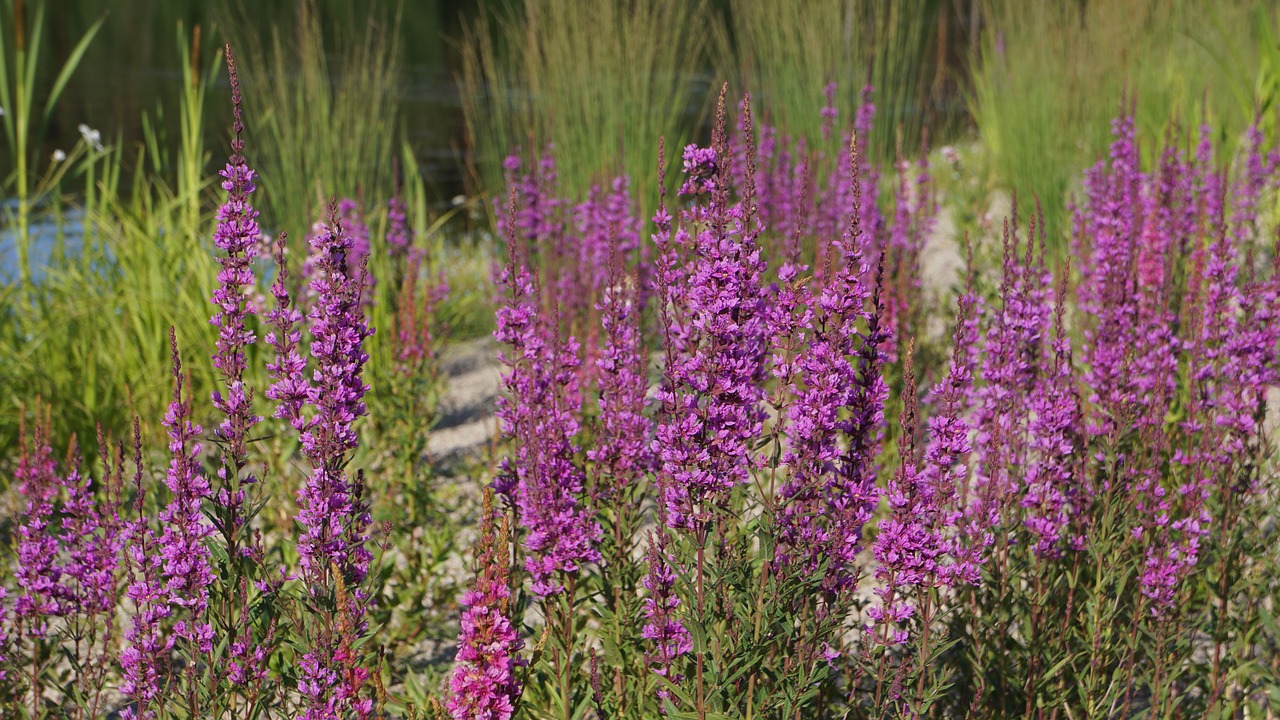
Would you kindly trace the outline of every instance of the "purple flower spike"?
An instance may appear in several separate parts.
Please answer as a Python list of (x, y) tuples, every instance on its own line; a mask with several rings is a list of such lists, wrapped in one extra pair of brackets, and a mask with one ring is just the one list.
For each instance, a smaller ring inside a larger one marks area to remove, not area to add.
[[(672, 479), (663, 497), (673, 528), (708, 521), (714, 508), (727, 502), (730, 491), (748, 481), (753, 442), (764, 424), (763, 387), (768, 349), (766, 294), (762, 279), (765, 265), (757, 242), (759, 231), (750, 182), (741, 202), (729, 205), (729, 167), (716, 158), (727, 159), (723, 91), (712, 153), (686, 148), (687, 185), (701, 202), (682, 212), (682, 225), (673, 242), (686, 246), (691, 256), (682, 287), (660, 287), (666, 306), (684, 309), (684, 326), (666, 325), (667, 338), (681, 346), (680, 355), (667, 365), (665, 385), (659, 393), (665, 411), (655, 444), (661, 455), (662, 472)], [(669, 311), (663, 319), (668, 323), (673, 316)]]
[[(344, 469), (349, 454), (359, 445), (354, 423), (367, 412), (363, 397), (369, 388), (360, 376), (368, 356), (362, 343), (375, 332), (365, 322), (361, 308), (365, 272), (353, 277), (348, 271), (348, 254), (352, 249), (352, 240), (346, 234), (331, 203), (329, 225), (310, 241), (320, 263), (310, 285), (318, 300), (308, 315), (312, 337), (311, 354), (316, 363), (306, 402), (316, 410), (301, 434), (302, 451), (312, 463), (313, 471), (305, 487), (298, 492), (299, 522), (303, 530), (297, 544), (304, 577), (313, 580), (327, 577), (332, 562), (350, 584), (359, 583), (364, 578), (371, 555), (364, 546), (363, 531), (369, 520), (356, 510), (358, 503)], [(356, 529), (357, 542), (350, 542), (349, 529)]]
[[(372, 557), (368, 544), (369, 510), (363, 501), (364, 483), (359, 473), (353, 481), (346, 475), (346, 464), (359, 443), (354, 423), (367, 412), (363, 397), (369, 388), (361, 377), (368, 356), (362, 344), (373, 332), (363, 317), (362, 300), (367, 274), (363, 259), (356, 275), (350, 273), (349, 254), (353, 246), (331, 200), (328, 225), (310, 241), (318, 262), (309, 287), (317, 298), (308, 315), (314, 368), (305, 401), (315, 412), (307, 419), (295, 414), (293, 422), (301, 428), (302, 450), (313, 468), (298, 496), (298, 523), (302, 529), (297, 544), (302, 578), (313, 597), (333, 597), (333, 617), (322, 627), (311, 648), (299, 661), (298, 691), (306, 700), (305, 720), (352, 716), (366, 718), (372, 711), (371, 699), (360, 696), (369, 676), (356, 640), (366, 632), (365, 607), (370, 598), (360, 585), (365, 580)], [(290, 314), (276, 317), (281, 336), (277, 338), (277, 386), (292, 379), (288, 351), (295, 341), (289, 333)], [(283, 409), (294, 387), (286, 386), (279, 394)], [(277, 292), (277, 309), (286, 310)]]
[(492, 505), (491, 493), (485, 492), (480, 538), (476, 551), (477, 576), (473, 586), (463, 597), (456, 665), (450, 680), (447, 707), (452, 717), (458, 720), (510, 720), (521, 688), (514, 671), (526, 662), (518, 655), (523, 645), (510, 619), (511, 604), (508, 531), (505, 520), (498, 524)]
[(599, 437), (596, 447), (588, 451), (588, 458), (599, 466), (600, 475), (593, 501), (596, 505), (608, 504), (623, 487), (636, 482), (657, 465), (651, 446), (653, 430), (652, 423), (644, 414), (648, 387), (646, 370), (647, 358), (640, 335), (640, 301), (636, 277), (624, 275), (618, 237), (614, 232), (610, 238), (608, 283), (597, 306), (604, 332), (604, 349), (596, 364), (600, 394)]
[(211, 566), (211, 554), (204, 540), (214, 533), (204, 516), (203, 505), (213, 494), (200, 466), (199, 455), (203, 446), (197, 439), (203, 429), (192, 421), (191, 405), (182, 395), (184, 380), (175, 334), (171, 328), (170, 333), (174, 385), (173, 398), (164, 421), (169, 437), (170, 463), (165, 482), (170, 492), (170, 502), (160, 514), (164, 529), (158, 541), (163, 562), (163, 574), (171, 605), (180, 619), (174, 625), (174, 637), (191, 645), (191, 652), (212, 653), (213, 630), (206, 616), (210, 587), (214, 581)]
[(287, 421), (299, 432), (306, 430), (306, 420), (301, 413), (309, 398), (310, 386), (305, 376), (306, 362), (299, 351), (302, 335), (299, 325), (302, 320), (302, 314), (290, 305), (291, 301), (287, 288), (288, 275), (285, 254), (287, 236), (282, 232), (277, 241), (274, 256), (277, 274), (271, 288), (276, 306), (265, 315), (272, 328), (266, 335), (265, 340), (274, 349), (274, 359), (266, 366), (273, 383), (266, 392), (267, 397), (277, 403), (273, 416)]
[(250, 203), (250, 197), (256, 188), (256, 174), (245, 162), (240, 88), (234, 58), (228, 44), (226, 54), (231, 85), (234, 121), (231, 157), (220, 174), (223, 178), (222, 187), (228, 194), (226, 202), (219, 209), (213, 239), (215, 246), (227, 254), (216, 258), (222, 269), (218, 273), (218, 287), (211, 299), (217, 310), (210, 321), (219, 331), (212, 364), (222, 377), (224, 388), (212, 391), (213, 405), (225, 416), (216, 431), (225, 455), (223, 465), (218, 472), (222, 484), (214, 498), (219, 510), (220, 530), (234, 549), (244, 517), (245, 494), (242, 486), (257, 482), (252, 474), (241, 478), (240, 473), (247, 460), (246, 442), (249, 430), (261, 420), (252, 410), (253, 392), (244, 382), (246, 366), (245, 349), (256, 341), (255, 335), (246, 325), (246, 317), (253, 312), (246, 298), (246, 291), (254, 286), (252, 267), (261, 233), (257, 222), (258, 212)]
[[(648, 571), (642, 582), (648, 593), (643, 603), (643, 613), (647, 621), (642, 630), (642, 637), (649, 641), (653, 649), (648, 660), (654, 672), (670, 683), (679, 683), (683, 678), (671, 668), (678, 657), (693, 650), (691, 634), (675, 615), (682, 604), (674, 589), (676, 578), (668, 548), (670, 540), (665, 522), (661, 522), (650, 532), (647, 551)], [(658, 691), (659, 698), (666, 699), (670, 697), (669, 691), (661, 685)]]
[(511, 349), (499, 354), (507, 368), (502, 380), (507, 393), (499, 399), (497, 414), (504, 434), (516, 442), (516, 457), (507, 461), (494, 487), (519, 509), (519, 520), (525, 530), (526, 569), (531, 573), (535, 595), (551, 596), (563, 591), (562, 574), (576, 572), (582, 564), (600, 561), (598, 545), (603, 530), (580, 503), (585, 475), (574, 459), (577, 449), (572, 440), (578, 431), (581, 400), (578, 384), (579, 346), (573, 338), (560, 339), (558, 317), (548, 318), (539, 312), (536, 280), (523, 265), (517, 265), (518, 240), (514, 233), (516, 194), (513, 188), (509, 196), (508, 233), (511, 256), (498, 281), (509, 291), (504, 305), (498, 309), (495, 338)]
[[(883, 406), (879, 321), (864, 309), (868, 294), (861, 280), (867, 271), (863, 257), (865, 239), (861, 231), (860, 192), (855, 176), (848, 228), (834, 247), (840, 252), (834, 272), (816, 298), (802, 285), (796, 288), (796, 269), (789, 263), (780, 270), (779, 319), (769, 324), (781, 332), (796, 319), (808, 344), (792, 360), (775, 351), (774, 374), (790, 384), (795, 400), (787, 412), (792, 443), (783, 460), (794, 471), (781, 491), (782, 502), (778, 512), (780, 559), (785, 563), (797, 563), (811, 573), (826, 563), (822, 587), (829, 592), (852, 587), (856, 582), (853, 562), (861, 548), (861, 532), (879, 497), (872, 472), (866, 471), (874, 462), (872, 449), (878, 440)], [(856, 140), (850, 143), (850, 169), (858, 168)], [(867, 364), (859, 361), (859, 355), (866, 353)], [(861, 327), (864, 322), (870, 330), (864, 334)]]

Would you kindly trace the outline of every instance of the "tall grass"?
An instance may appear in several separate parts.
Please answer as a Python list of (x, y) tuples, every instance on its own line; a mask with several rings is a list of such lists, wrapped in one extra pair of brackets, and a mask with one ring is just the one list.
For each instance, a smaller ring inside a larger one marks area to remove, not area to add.
[[(15, 229), (19, 278), (24, 285), (30, 280), (31, 218), (33, 207), (41, 198), (40, 186), (33, 187), (32, 180), (39, 178), (39, 164), (34, 156), (41, 149), (42, 140), (60, 96), (102, 23), (101, 17), (82, 35), (61, 65), (49, 87), (38, 86), (41, 54), (45, 34), (46, 2), (34, 2), (29, 5), (25, 0), (7, 0), (3, 20), (4, 32), (0, 34), (0, 106), (5, 110), (0, 120), (8, 150), (15, 163), (14, 172), (4, 179), (3, 189), (16, 200), (16, 207), (8, 212), (8, 224)], [(42, 106), (39, 102), (38, 91), (45, 91)]]
[(668, 147), (680, 147), (705, 109), (704, 97), (694, 92), (696, 76), (707, 42), (710, 16), (703, 0), (656, 0), (632, 3), (585, 3), (568, 0), (529, 0), (507, 11), (482, 12), (462, 36), (460, 81), (465, 119), (479, 180), (491, 191), (502, 187), (502, 159), (512, 151), (523, 150), (526, 157), (552, 142), (556, 146), (561, 185), (574, 196), (584, 195), (594, 181), (606, 174), (629, 173), (644, 209), (653, 209), (656, 196), (656, 155), (659, 137), (666, 136)]
[[(125, 428), (131, 417), (160, 418), (170, 392), (155, 379), (163, 377), (169, 361), (163, 340), (172, 325), (181, 343), (211, 343), (215, 334), (206, 317), (216, 269), (206, 245), (211, 216), (206, 201), (211, 180), (204, 171), (209, 155), (201, 142), (204, 100), (208, 84), (220, 68), (221, 53), (203, 55), (178, 26), (178, 63), (186, 78), (179, 104), (181, 122), (177, 156), (170, 156), (160, 122), (144, 118), (145, 140), (133, 155), (117, 144), (99, 149), (82, 140), (58, 165), (62, 173), (45, 194), (55, 201), (43, 232), (53, 232), (55, 248), (38, 276), (20, 283), (22, 302), (4, 303), (0, 350), (11, 395), (2, 399), (7, 412), (0, 413), (0, 437), (15, 437), (19, 413), (8, 411), (38, 397), (59, 410), (52, 418), (54, 436), (91, 439), (97, 422), (109, 430)], [(65, 179), (87, 188), (83, 197), (73, 199), (82, 213), (80, 227), (66, 227), (64, 215), (73, 200), (61, 183)], [(207, 362), (190, 364), (193, 388), (205, 392), (211, 372)], [(120, 184), (126, 162), (140, 168), (126, 187)]]
[(299, 1), (292, 36), (278, 26), (273, 28), (269, 42), (261, 42), (245, 19), (234, 19), (235, 27), (245, 27), (243, 32), (232, 31), (233, 38), (242, 34), (246, 66), (262, 69), (246, 77), (247, 123), (263, 183), (268, 222), (291, 232), (302, 232), (317, 220), (329, 196), (387, 198), (392, 184), (391, 162), (396, 152), (399, 103), (398, 35), (390, 30), (399, 20), (370, 14), (365, 23), (339, 24), (335, 39), (329, 41), (315, 0)]
[(870, 146), (877, 159), (894, 159), (899, 149), (908, 154), (915, 153), (925, 127), (937, 126), (942, 117), (932, 112), (930, 84), (937, 74), (938, 58), (933, 42), (937, 37), (937, 23), (946, 9), (940, 0), (909, 2), (898, 0), (796, 0), (790, 3), (767, 0), (738, 0), (727, 5), (726, 33), (720, 33), (717, 44), (719, 66), (735, 70), (742, 90), (752, 92), (773, 115), (764, 119), (791, 134), (817, 140), (823, 120), (824, 91), (829, 83), (836, 83), (835, 107), (843, 124), (850, 123), (864, 84), (874, 84), (877, 120)]
[(1101, 158), (1109, 140), (1109, 119), (1117, 113), (1121, 95), (1138, 98), (1136, 124), (1144, 148), (1152, 148), (1172, 118), (1179, 118), (1183, 129), (1193, 129), (1205, 119), (1229, 148), (1253, 118), (1256, 100), (1253, 90), (1262, 43), (1260, 15), (1274, 14), (1242, 0), (1206, 3), (1183, 0), (1092, 0), (1088, 3), (987, 0), (985, 35), (976, 51), (971, 112), (990, 156), (995, 181), (1022, 194), (1036, 194), (1043, 202), (1052, 233), (1062, 233), (1067, 193), (1081, 168)]

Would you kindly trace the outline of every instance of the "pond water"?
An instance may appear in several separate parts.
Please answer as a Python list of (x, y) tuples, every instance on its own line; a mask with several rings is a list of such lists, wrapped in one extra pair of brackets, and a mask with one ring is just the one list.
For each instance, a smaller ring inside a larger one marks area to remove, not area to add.
[[(56, 151), (68, 150), (81, 138), (80, 124), (99, 130), (103, 143), (124, 145), (127, 173), (144, 137), (144, 113), (174, 140), (178, 135), (179, 101), (187, 70), (178, 50), (179, 22), (188, 36), (197, 23), (201, 28), (205, 68), (212, 59), (212, 49), (230, 38), (268, 44), (273, 32), (287, 39), (296, 26), (297, 0), (45, 0), (45, 32), (42, 36), (39, 85), (47, 91), (60, 64), (91, 25), (101, 17), (104, 22), (54, 110), (37, 158), (43, 166)], [(401, 125), (420, 162), (420, 170), (435, 201), (442, 205), (464, 190), (460, 159), (464, 144), (463, 120), (455, 76), (458, 63), (456, 44), (464, 18), (477, 11), (479, 0), (314, 0), (327, 36), (346, 26), (363, 29), (372, 17), (396, 34), (401, 47)], [(56, 222), (38, 217), (32, 226), (31, 266), (36, 276), (57, 252), (75, 253), (81, 230), (79, 215), (71, 214)], [(215, 167), (225, 149), (230, 115), (229, 86), (224, 69), (208, 91), (204, 129)], [(0, 283), (13, 283), (17, 275), (17, 252), (13, 228), (0, 228)], [(0, 167), (7, 173), (15, 166), (12, 158), (0, 142)], [(12, 17), (0, 11), (0, 25), (8, 42), (12, 28)], [(33, 22), (40, 0), (28, 0), (28, 22)], [(241, 55), (241, 73), (252, 72)], [(486, 3), (491, 7), (506, 4), (500, 0)]]
[[(52, 84), (53, 71), (92, 23), (103, 17), (102, 26), (58, 104), (42, 146), (43, 158), (58, 149), (68, 149), (78, 139), (81, 122), (101, 132), (104, 143), (134, 145), (143, 141), (143, 113), (160, 120), (173, 139), (177, 136), (178, 106), (186, 65), (178, 56), (177, 42), (179, 21), (188, 35), (195, 24), (201, 25), (205, 68), (212, 57), (211, 50), (230, 38), (240, 44), (253, 40), (268, 45), (273, 32), (287, 39), (296, 26), (296, 0), (46, 0), (46, 29), (40, 68), (44, 87)], [(333, 36), (340, 27), (352, 26), (362, 31), (372, 17), (396, 34), (401, 46), (403, 128), (423, 164), (422, 170), (438, 195), (447, 199), (459, 191), (462, 180), (456, 154), (464, 139), (461, 109), (454, 77), (457, 64), (456, 44), (464, 17), (476, 12), (479, 0), (315, 0), (326, 33)], [(224, 70), (206, 98), (206, 146), (215, 150), (225, 145), (229, 113), (229, 91)], [(12, 168), (12, 160), (0, 149), (0, 167)], [(241, 56), (241, 73), (253, 73)]]

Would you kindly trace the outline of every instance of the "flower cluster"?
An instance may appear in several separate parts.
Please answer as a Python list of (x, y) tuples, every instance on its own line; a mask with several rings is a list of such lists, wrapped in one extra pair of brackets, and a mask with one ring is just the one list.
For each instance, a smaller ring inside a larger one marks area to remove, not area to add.
[(505, 465), (504, 474), (495, 481), (495, 488), (518, 509), (521, 526), (525, 530), (526, 568), (532, 576), (534, 593), (544, 596), (563, 592), (562, 574), (573, 574), (584, 564), (601, 560), (597, 546), (602, 530), (581, 503), (585, 474), (573, 459), (577, 449), (572, 440), (578, 431), (581, 400), (578, 384), (579, 349), (574, 338), (561, 339), (557, 322), (539, 311), (537, 285), (527, 268), (516, 265), (516, 238), (509, 232), (513, 257), (499, 279), (509, 292), (505, 305), (498, 310), (495, 338), (509, 348), (499, 355), (507, 368), (502, 378), (507, 395), (499, 400), (498, 415), (503, 433), (516, 442), (516, 456)]
[(450, 680), (449, 713), (457, 720), (509, 720), (521, 690), (514, 671), (524, 663), (519, 654), (523, 644), (510, 619), (511, 592), (509, 587), (508, 532), (505, 520), (499, 523), (492, 507), (490, 494), (486, 494), (481, 521), (481, 531), (475, 554), (477, 577), (471, 589), (463, 596), (457, 662)]
[(759, 434), (764, 422), (763, 389), (769, 345), (763, 276), (765, 265), (758, 242), (759, 224), (750, 201), (731, 203), (723, 92), (713, 148), (685, 148), (686, 188), (693, 182), (696, 202), (683, 212), (673, 241), (661, 248), (665, 268), (680, 264), (671, 256), (681, 248), (688, 254), (688, 264), (680, 272), (686, 282), (676, 287), (665, 274), (658, 292), (662, 303), (683, 312), (682, 327), (665, 329), (669, 344), (681, 332), (678, 354), (669, 348), (664, 384), (658, 396), (663, 405), (663, 418), (658, 428), (655, 446), (660, 452), (662, 472), (673, 480), (664, 489), (668, 522), (676, 528), (709, 522), (716, 508), (727, 504), (729, 492), (749, 481), (750, 444)]

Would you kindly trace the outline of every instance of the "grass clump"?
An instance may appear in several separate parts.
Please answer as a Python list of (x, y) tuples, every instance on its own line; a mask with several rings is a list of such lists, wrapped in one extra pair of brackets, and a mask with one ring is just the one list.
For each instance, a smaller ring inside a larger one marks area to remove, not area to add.
[(252, 32), (245, 32), (246, 63), (268, 70), (246, 79), (246, 92), (256, 102), (247, 108), (252, 143), (258, 148), (269, 222), (299, 232), (318, 220), (329, 195), (352, 197), (387, 197), (391, 190), (390, 164), (396, 152), (400, 70), (398, 36), (375, 13), (363, 24), (342, 25), (335, 39), (328, 39), (315, 0), (299, 2), (292, 38), (276, 26), (266, 44)]
[(1081, 168), (1101, 158), (1109, 140), (1109, 119), (1117, 113), (1121, 96), (1140, 99), (1135, 120), (1141, 145), (1152, 149), (1172, 120), (1190, 128), (1207, 121), (1230, 150), (1256, 112), (1254, 84), (1268, 20), (1252, 3), (1235, 1), (1207, 4), (1175, 0), (1095, 0), (1087, 3), (990, 0), (983, 6), (988, 25), (975, 52), (970, 111), (989, 154), (996, 181), (1025, 195), (1034, 194), (1043, 201), (1052, 234), (1065, 232), (1066, 197)]
[(741, 88), (759, 98), (772, 114), (764, 120), (795, 136), (816, 139), (820, 135), (828, 85), (836, 84), (832, 105), (846, 124), (851, 121), (864, 85), (872, 84), (879, 118), (868, 144), (875, 159), (894, 160), (900, 147), (909, 154), (915, 149), (926, 127), (937, 122), (929, 95), (936, 57), (931, 51), (944, 6), (936, 0), (915, 3), (825, 0), (801, 0), (783, 3), (766, 0), (743, 0), (729, 4), (724, 29), (717, 38), (718, 66), (736, 70)]
[(707, 44), (710, 16), (703, 0), (657, 0), (641, 3), (581, 3), (568, 0), (530, 0), (509, 11), (482, 12), (463, 34), (460, 81), (467, 132), (474, 149), (475, 172), (485, 188), (502, 188), (504, 156), (520, 149), (528, 156), (550, 143), (557, 147), (561, 183), (570, 194), (583, 195), (602, 174), (630, 173), (633, 187), (642, 192), (641, 207), (652, 209), (656, 195), (655, 159), (659, 138), (665, 136), (670, 147), (681, 146), (704, 108), (692, 100), (699, 63)]

